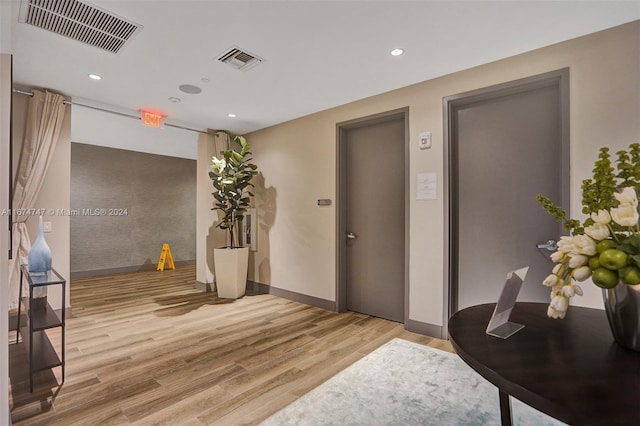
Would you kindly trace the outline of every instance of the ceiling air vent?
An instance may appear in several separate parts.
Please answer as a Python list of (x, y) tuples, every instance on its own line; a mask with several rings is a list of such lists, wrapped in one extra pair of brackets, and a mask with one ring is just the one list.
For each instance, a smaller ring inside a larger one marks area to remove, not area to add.
[(261, 58), (237, 47), (232, 47), (226, 51), (217, 58), (218, 61), (225, 63), (241, 71), (246, 71), (256, 66), (265, 60)]
[(118, 53), (124, 46), (143, 26), (126, 20), (112, 13), (89, 4), (76, 0), (22, 0), (20, 21), (37, 27), (113, 53)]

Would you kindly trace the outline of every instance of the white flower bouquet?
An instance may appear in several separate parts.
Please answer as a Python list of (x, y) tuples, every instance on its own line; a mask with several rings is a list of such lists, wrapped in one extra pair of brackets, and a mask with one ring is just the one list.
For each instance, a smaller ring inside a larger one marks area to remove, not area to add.
[(640, 234), (637, 192), (640, 188), (640, 143), (629, 145), (629, 149), (617, 152), (616, 168), (611, 164), (609, 149), (605, 147), (601, 148), (599, 156), (594, 166), (592, 179), (587, 179), (582, 182), (582, 212), (589, 217), (582, 223), (574, 219), (566, 219), (566, 212), (556, 205), (548, 198), (540, 194), (536, 197), (549, 214), (564, 223), (564, 227), (571, 235), (561, 237), (556, 250), (551, 256), (551, 260), (556, 264), (549, 276), (543, 281), (543, 285), (551, 287), (551, 301), (547, 313), (550, 318), (564, 318), (568, 309), (569, 301), (575, 294), (582, 295), (582, 289), (576, 282), (581, 282), (591, 278), (594, 284), (605, 289), (612, 288), (618, 285), (633, 285), (640, 284)]

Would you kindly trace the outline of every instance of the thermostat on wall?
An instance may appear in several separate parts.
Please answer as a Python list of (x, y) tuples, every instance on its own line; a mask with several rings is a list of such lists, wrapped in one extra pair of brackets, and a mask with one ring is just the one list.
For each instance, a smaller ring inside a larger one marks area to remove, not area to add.
[(431, 132), (423, 132), (419, 134), (419, 148), (422, 149), (427, 149), (431, 148), (432, 142), (432, 137)]

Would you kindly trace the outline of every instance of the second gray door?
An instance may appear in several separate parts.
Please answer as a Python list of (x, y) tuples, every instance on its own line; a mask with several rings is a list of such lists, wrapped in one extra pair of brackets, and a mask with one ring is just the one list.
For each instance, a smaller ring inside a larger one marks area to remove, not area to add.
[(346, 309), (404, 323), (405, 241), (405, 129), (404, 116), (348, 129), (345, 134), (346, 175), (346, 229), (347, 233), (346, 252)]
[(562, 227), (542, 209), (535, 199), (536, 194), (543, 193), (558, 203), (562, 203), (563, 187), (567, 188), (562, 137), (562, 97), (558, 79), (551, 79), (551, 83), (505, 94), (501, 90), (455, 108), (452, 117), (454, 128), (453, 136), (456, 205), (455, 218), (457, 229), (452, 243), (456, 249), (457, 263), (454, 273), (454, 304), (452, 312), (469, 306), (496, 301), (509, 271), (526, 266), (530, 267), (518, 300), (524, 301), (549, 302), (549, 289), (540, 283), (550, 273), (553, 265), (548, 259), (549, 252), (535, 247), (549, 239), (558, 240)]

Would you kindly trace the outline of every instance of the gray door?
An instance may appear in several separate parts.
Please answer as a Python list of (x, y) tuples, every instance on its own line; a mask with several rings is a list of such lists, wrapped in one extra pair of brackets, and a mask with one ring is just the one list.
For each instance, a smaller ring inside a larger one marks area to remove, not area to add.
[(545, 212), (535, 199), (536, 194), (543, 193), (559, 203), (567, 202), (562, 189), (568, 187), (567, 170), (564, 160), (567, 148), (563, 143), (562, 100), (559, 79), (555, 78), (543, 84), (525, 85), (524, 89), (490, 92), (468, 103), (462, 102), (451, 111), (452, 134), (453, 184), (453, 258), (457, 260), (452, 271), (452, 313), (459, 309), (483, 303), (496, 302), (509, 271), (526, 266), (531, 267), (518, 297), (519, 301), (549, 302), (549, 289), (540, 284), (552, 268), (548, 251), (539, 249), (537, 245), (550, 239), (558, 240), (562, 227)]
[(346, 167), (344, 187), (345, 231), (346, 275), (346, 309), (404, 323), (405, 279), (405, 128), (404, 115), (390, 119), (378, 120), (347, 129), (343, 133), (341, 154)]

